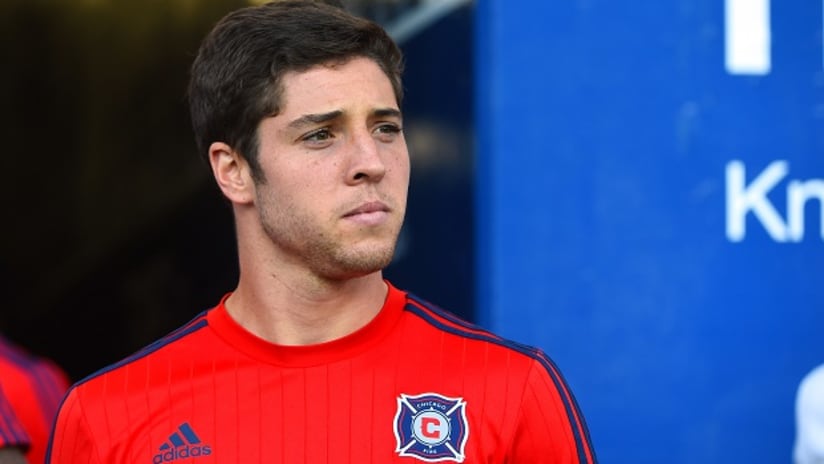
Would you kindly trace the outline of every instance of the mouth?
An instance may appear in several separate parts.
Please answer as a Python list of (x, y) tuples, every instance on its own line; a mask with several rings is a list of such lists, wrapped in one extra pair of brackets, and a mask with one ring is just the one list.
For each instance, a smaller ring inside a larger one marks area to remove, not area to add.
[(365, 203), (349, 211), (343, 215), (343, 218), (351, 220), (363, 225), (377, 225), (386, 221), (390, 214), (391, 210), (387, 205), (379, 201), (375, 201)]
[(367, 214), (379, 212), (390, 212), (390, 208), (383, 203), (379, 201), (374, 201), (365, 203), (350, 211), (345, 214), (344, 217), (348, 217), (357, 215), (362, 214)]

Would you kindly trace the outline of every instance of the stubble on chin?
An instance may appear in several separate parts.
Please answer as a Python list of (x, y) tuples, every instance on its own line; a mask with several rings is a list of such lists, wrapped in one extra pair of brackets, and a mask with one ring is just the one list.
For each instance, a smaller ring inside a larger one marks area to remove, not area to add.
[(382, 243), (371, 245), (360, 244), (356, 245), (348, 245), (344, 243), (331, 244), (327, 242), (325, 246), (314, 247), (309, 253), (308, 262), (317, 274), (326, 278), (336, 280), (360, 277), (382, 270), (390, 264), (393, 258), (397, 239), (397, 233), (393, 237), (385, 239)]
[(393, 258), (404, 216), (391, 218), (389, 222), (378, 227), (355, 230), (349, 226), (341, 227), (340, 221), (344, 213), (332, 214), (332, 220), (325, 223), (301, 214), (299, 209), (282, 206), (273, 210), (269, 208), (266, 201), (258, 200), (261, 205), (259, 221), (264, 233), (283, 257), (294, 262), (300, 262), (313, 274), (325, 280), (342, 280), (360, 277), (382, 270), (390, 264)]

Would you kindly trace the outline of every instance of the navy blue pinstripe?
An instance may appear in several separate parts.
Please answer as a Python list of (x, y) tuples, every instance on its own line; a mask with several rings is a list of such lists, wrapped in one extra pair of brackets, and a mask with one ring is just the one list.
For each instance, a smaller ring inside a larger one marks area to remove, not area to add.
[[(556, 365), (544, 353), (533, 347), (499, 337), (479, 327), (469, 323), (440, 308), (409, 293), (409, 298), (439, 316), (465, 329), (463, 330), (443, 323), (425, 311), (412, 304), (407, 304), (405, 310), (412, 312), (440, 330), (459, 336), (471, 339), (488, 342), (503, 346), (530, 357), (539, 362), (547, 371), (562, 399), (566, 413), (570, 420), (580, 464), (590, 464), (585, 451), (584, 438), (587, 443), (591, 443), (588, 430), (584, 424), (584, 420), (576, 401)], [(589, 446), (593, 459), (592, 464), (598, 464), (594, 449)], [(580, 423), (585, 435), (581, 437), (579, 427), (576, 426), (576, 418)], [(568, 394), (569, 402), (564, 392)]]

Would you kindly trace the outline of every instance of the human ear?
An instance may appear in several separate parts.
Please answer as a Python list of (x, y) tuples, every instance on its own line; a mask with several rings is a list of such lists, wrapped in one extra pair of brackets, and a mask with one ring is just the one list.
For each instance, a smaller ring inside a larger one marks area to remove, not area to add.
[(224, 196), (232, 202), (240, 204), (247, 204), (252, 202), (254, 198), (254, 185), (248, 163), (240, 154), (227, 144), (222, 142), (213, 142), (209, 148), (208, 156), (214, 177)]

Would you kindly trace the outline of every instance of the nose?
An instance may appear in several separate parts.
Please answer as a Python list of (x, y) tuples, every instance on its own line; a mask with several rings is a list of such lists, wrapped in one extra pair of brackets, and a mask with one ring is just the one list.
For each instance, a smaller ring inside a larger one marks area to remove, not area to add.
[(377, 182), (382, 179), (386, 172), (386, 166), (382, 157), (380, 142), (374, 138), (368, 130), (360, 131), (353, 136), (351, 149), (349, 169), (347, 176), (348, 182), (354, 184), (364, 182)]

